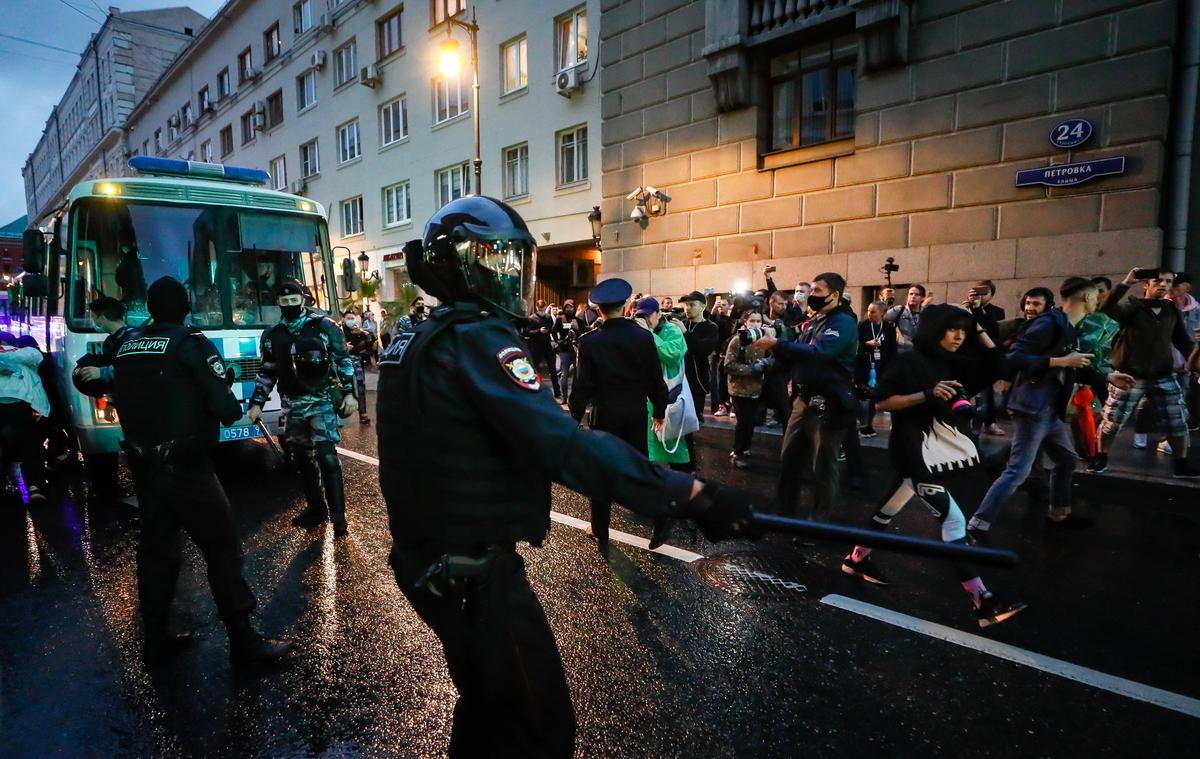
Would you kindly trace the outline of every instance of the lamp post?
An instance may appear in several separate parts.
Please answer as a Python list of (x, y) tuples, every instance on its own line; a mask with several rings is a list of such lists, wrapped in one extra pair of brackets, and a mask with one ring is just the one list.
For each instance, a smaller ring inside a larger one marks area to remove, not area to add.
[(587, 217), (591, 227), (592, 238), (597, 249), (601, 249), (602, 217), (599, 206), (594, 206), (592, 210)]
[(474, 145), (473, 173), (474, 177), (474, 194), (481, 195), (481, 174), (480, 115), (478, 53), (477, 35), (479, 28), (476, 21), (475, 8), (471, 8), (471, 18), (469, 22), (459, 19), (455, 16), (448, 15), (446, 19), (447, 29), (447, 38), (441, 45), (440, 68), (443, 75), (447, 80), (447, 90), (450, 78), (457, 78), (461, 69), (461, 59), (458, 42), (450, 36), (452, 27), (458, 26), (466, 30), (470, 36), (473, 83), (472, 87), (473, 95), (472, 107), (473, 111)]

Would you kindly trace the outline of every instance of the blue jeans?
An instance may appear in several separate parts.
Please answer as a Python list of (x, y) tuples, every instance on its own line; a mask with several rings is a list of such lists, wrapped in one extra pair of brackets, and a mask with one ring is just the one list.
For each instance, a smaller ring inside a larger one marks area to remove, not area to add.
[(1006, 468), (991, 486), (970, 522), (970, 526), (975, 529), (987, 530), (995, 523), (1003, 506), (1028, 476), (1038, 457), (1039, 450), (1044, 446), (1047, 454), (1054, 465), (1050, 478), (1050, 510), (1056, 512), (1069, 514), (1072, 476), (1077, 458), (1071, 433), (1067, 425), (1048, 409), (1038, 415), (1015, 413), (1011, 451)]
[(569, 397), (570, 373), (572, 368), (576, 362), (576, 352), (561, 352), (557, 354), (557, 365), (559, 388), (562, 400), (567, 401)]

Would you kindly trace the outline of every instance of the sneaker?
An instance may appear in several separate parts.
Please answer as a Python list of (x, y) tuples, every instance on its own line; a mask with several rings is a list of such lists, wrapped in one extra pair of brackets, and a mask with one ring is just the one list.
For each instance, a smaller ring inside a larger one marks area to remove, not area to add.
[(766, 422), (764, 426), (769, 429), (772, 429), (781, 427), (781, 423), (775, 419), (771, 419)]
[(1097, 453), (1095, 457), (1089, 463), (1087, 468), (1090, 473), (1101, 473), (1107, 470), (1108, 466), (1108, 457), (1106, 453)]
[(838, 453), (837, 460), (839, 462), (846, 462), (846, 455), (844, 449), (840, 449)]
[(1141, 450), (1148, 448), (1148, 435), (1144, 433), (1135, 433), (1133, 439), (1133, 448)]
[(877, 436), (877, 432), (871, 427), (864, 427), (859, 430), (860, 436), (864, 438), (873, 438)]
[(995, 423), (986, 426), (983, 430), (984, 434), (992, 436), (1005, 436), (1006, 433), (1002, 427)]
[(1173, 455), (1173, 449), (1168, 440), (1163, 440), (1158, 444), (1157, 449), (1158, 453), (1165, 455)]
[(1070, 513), (1064, 518), (1058, 520), (1048, 516), (1046, 519), (1046, 525), (1049, 529), (1066, 531), (1087, 529), (1093, 526), (1095, 521), (1093, 518), (1078, 515), (1074, 513)]
[(1176, 459), (1174, 467), (1173, 477), (1178, 478), (1200, 478), (1200, 469), (1195, 468), (1187, 459)]
[(735, 468), (744, 470), (749, 468), (750, 464), (749, 463), (744, 456), (733, 456), (733, 464)]
[(28, 489), (29, 504), (45, 502), (47, 497), (39, 485), (29, 485)]
[(872, 557), (869, 555), (858, 562), (848, 556), (842, 561), (841, 570), (844, 574), (859, 577), (870, 583), (880, 585), (888, 585), (888, 582), (883, 574), (873, 562)]
[(993, 593), (989, 592), (984, 595), (978, 608), (974, 609), (974, 613), (981, 629), (989, 626), (1003, 622), (1026, 608), (1026, 604), (1022, 601), (1006, 602)]
[(720, 404), (717, 409), (714, 413), (714, 416), (721, 417), (728, 416), (730, 413), (724, 404)]

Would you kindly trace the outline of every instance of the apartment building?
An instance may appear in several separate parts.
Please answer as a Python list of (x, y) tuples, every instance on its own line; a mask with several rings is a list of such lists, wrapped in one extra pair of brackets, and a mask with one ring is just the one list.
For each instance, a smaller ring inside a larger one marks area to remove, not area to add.
[[(603, 277), (622, 276), (640, 291), (675, 295), (708, 286), (720, 292), (763, 285), (763, 269), (775, 265), (781, 287), (829, 270), (846, 274), (858, 307), (885, 279), (880, 267), (891, 257), (899, 266), (896, 283), (926, 282), (939, 301), (959, 301), (972, 280), (991, 277), (999, 286), (999, 302), (1011, 308), (1024, 289), (1075, 274), (1123, 276), (1135, 264), (1200, 269), (1196, 193), (1192, 191), (1200, 24), (1195, 0), (700, 0), (667, 2), (605, 0), (601, 20)], [(633, 221), (631, 191), (652, 184), (671, 198), (664, 215)]]
[[(507, 200), (524, 216), (539, 244), (539, 293), (548, 300), (580, 295), (593, 282), (600, 263), (588, 216), (599, 203), (599, 94), (596, 55), (598, 0), (509, 0), (469, 5), (463, 0), (230, 0), (163, 74), (130, 116), (126, 137), (128, 152), (266, 168), (276, 188), (306, 195), (329, 209), (331, 239), (340, 257), (368, 254), (371, 271), (380, 273), (385, 301), (405, 279), (402, 244), (422, 234), (425, 219), (450, 200), (475, 191)], [(478, 28), (482, 187), (472, 187), (474, 140), (469, 34), (457, 21), (469, 23), (474, 10)], [(448, 37), (466, 54), (458, 77), (447, 79), (439, 71), (439, 55)]]
[(106, 19), (82, 51), (77, 71), (47, 121), (42, 136), (23, 168), (28, 217), (36, 223), (64, 202), (71, 187), (83, 179), (123, 172), (126, 159), (122, 140), (126, 119), (151, 85), (207, 22), (204, 16), (185, 6), (127, 13), (111, 7)]

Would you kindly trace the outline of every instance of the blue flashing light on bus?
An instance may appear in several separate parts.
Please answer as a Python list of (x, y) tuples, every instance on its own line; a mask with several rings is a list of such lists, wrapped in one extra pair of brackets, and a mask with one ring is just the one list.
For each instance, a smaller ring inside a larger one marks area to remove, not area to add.
[(219, 164), (146, 156), (135, 156), (128, 161), (129, 167), (139, 172), (152, 175), (189, 177), (200, 179), (215, 179), (250, 184), (265, 185), (271, 180), (268, 172), (255, 168), (226, 166)]

